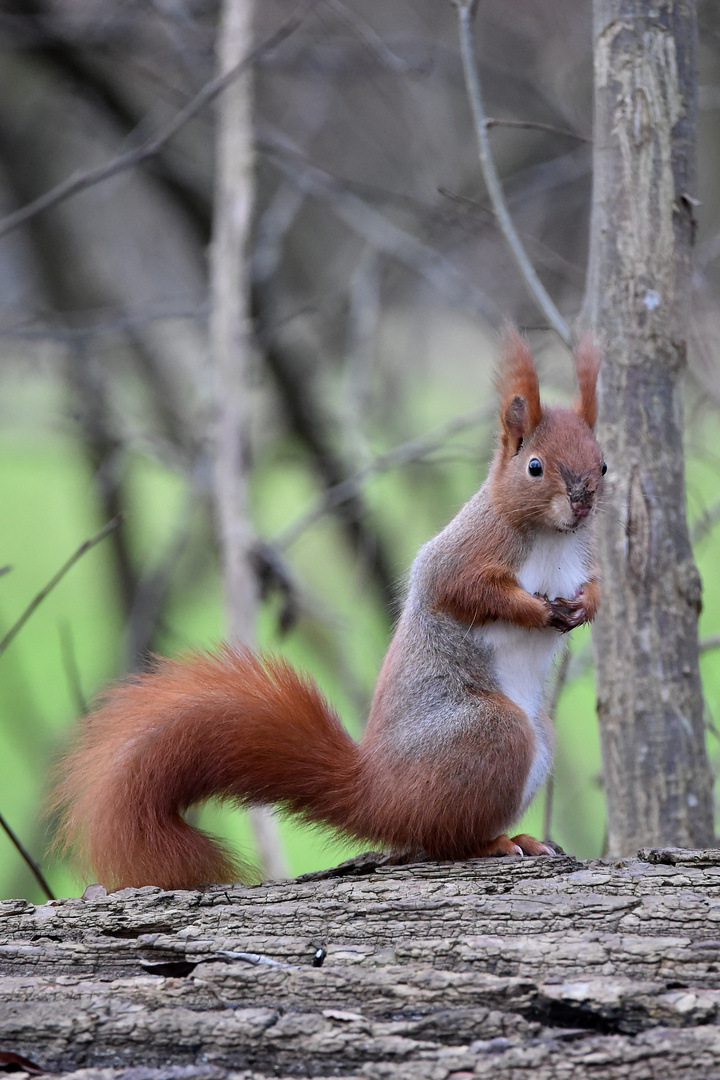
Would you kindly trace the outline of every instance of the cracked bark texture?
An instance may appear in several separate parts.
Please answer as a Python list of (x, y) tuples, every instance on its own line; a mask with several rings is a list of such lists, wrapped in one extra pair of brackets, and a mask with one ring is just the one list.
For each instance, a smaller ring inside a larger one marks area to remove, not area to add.
[(696, 11), (691, 0), (663, 0), (650, 6), (640, 0), (594, 0), (595, 90), (594, 181), (589, 272), (584, 318), (603, 345), (605, 357), (601, 375), (598, 433), (609, 465), (606, 500), (601, 520), (601, 569), (605, 587), (594, 638), (610, 855), (627, 855), (646, 843), (696, 847), (713, 844), (712, 781), (706, 755), (702, 692), (698, 664), (697, 621), (701, 603), (701, 586), (690, 545), (685, 514), (682, 383), (686, 363), (691, 257), (694, 234), (696, 87)]
[[(254, 887), (217, 885), (203, 892), (163, 892), (153, 887), (35, 906), (23, 900), (0, 902), (0, 1053), (22, 1055), (41, 1069), (85, 1080), (159, 1080), (172, 1077), (239, 1078), (334, 1076), (380, 1080), (510, 1076), (519, 1080), (713, 1076), (720, 1049), (720, 851), (653, 850), (626, 861), (579, 862), (573, 858), (480, 860), (450, 865), (389, 866), (378, 856), (363, 856), (329, 872)], [(326, 951), (323, 966), (315, 966), (318, 948)]]

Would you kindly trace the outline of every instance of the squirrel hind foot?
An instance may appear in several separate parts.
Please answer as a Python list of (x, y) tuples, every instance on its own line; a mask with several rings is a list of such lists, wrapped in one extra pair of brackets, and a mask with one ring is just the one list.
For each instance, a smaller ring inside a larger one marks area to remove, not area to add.
[(542, 842), (527, 834), (518, 834), (512, 837), (512, 842), (521, 848), (525, 855), (534, 856), (555, 856), (557, 853), (551, 846)]
[(477, 853), (478, 857), (518, 856), (522, 857), (526, 855), (533, 856), (545, 855), (552, 856), (557, 853), (550, 847), (527, 834), (518, 834), (511, 838), (504, 832), (487, 844)]

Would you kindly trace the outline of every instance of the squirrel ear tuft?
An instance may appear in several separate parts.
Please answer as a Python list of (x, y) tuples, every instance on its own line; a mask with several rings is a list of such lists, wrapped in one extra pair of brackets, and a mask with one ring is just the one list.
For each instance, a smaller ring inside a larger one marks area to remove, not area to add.
[(582, 338), (575, 351), (575, 359), (579, 393), (574, 405), (574, 410), (578, 416), (586, 422), (592, 430), (595, 426), (597, 415), (596, 387), (602, 356), (589, 333)]
[(507, 402), (501, 415), (501, 419), (503, 430), (503, 439), (510, 444), (513, 454), (517, 453), (523, 441), (531, 430), (528, 420), (528, 407), (526, 399), (520, 395), (516, 395)]
[(517, 452), (520, 442), (536, 428), (542, 418), (538, 379), (532, 355), (526, 342), (514, 328), (507, 328), (503, 336), (503, 353), (497, 377), (497, 386), (500, 398), (500, 416), (504, 432), (515, 445), (512, 453)]

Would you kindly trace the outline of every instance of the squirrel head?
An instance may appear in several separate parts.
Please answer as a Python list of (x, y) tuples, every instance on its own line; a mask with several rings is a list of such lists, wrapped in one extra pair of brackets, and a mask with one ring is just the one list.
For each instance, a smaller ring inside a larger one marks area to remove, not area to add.
[(596, 417), (596, 386), (601, 357), (590, 336), (583, 338), (575, 353), (579, 392), (573, 408), (544, 408), (541, 403), (537, 375), (532, 355), (526, 343), (515, 330), (508, 330), (504, 337), (502, 359), (497, 379), (500, 402), (500, 441), (490, 474), (493, 500), (498, 510), (514, 527), (524, 530), (549, 529), (563, 533), (571, 533), (585, 526), (597, 507), (601, 495), (606, 467), (601, 449), (593, 433)]

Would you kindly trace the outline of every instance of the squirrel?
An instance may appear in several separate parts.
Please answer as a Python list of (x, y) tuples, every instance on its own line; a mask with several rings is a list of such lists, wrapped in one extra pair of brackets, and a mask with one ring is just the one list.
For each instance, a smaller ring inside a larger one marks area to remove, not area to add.
[(575, 351), (579, 393), (573, 408), (543, 407), (530, 347), (514, 329), (505, 333), (498, 378), (500, 434), (486, 482), (447, 526), (420, 549), (410, 571), (407, 596), (377, 682), (364, 737), (356, 743), (315, 684), (280, 658), (262, 658), (233, 643), (179, 660), (157, 659), (153, 669), (115, 685), (84, 724), (79, 743), (64, 761), (53, 804), (62, 810), (61, 843), (77, 849), (109, 889), (150, 884), (170, 889), (247, 879), (251, 867), (182, 817), (190, 806), (213, 796), (242, 804), (271, 804), (402, 856), (449, 861), (489, 855), (553, 855), (552, 848), (525, 834), (509, 837), (507, 830), (522, 815), (552, 766), (553, 732), (543, 706), (545, 684), (563, 633), (593, 619), (600, 601), (592, 525), (601, 497), (606, 466), (594, 433), (599, 352), (588, 337)]

